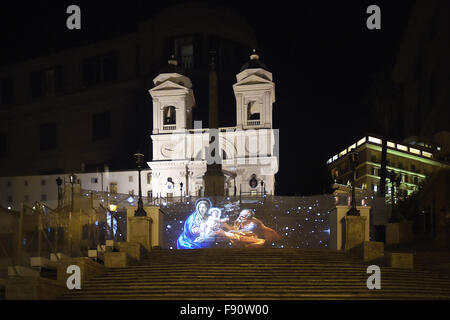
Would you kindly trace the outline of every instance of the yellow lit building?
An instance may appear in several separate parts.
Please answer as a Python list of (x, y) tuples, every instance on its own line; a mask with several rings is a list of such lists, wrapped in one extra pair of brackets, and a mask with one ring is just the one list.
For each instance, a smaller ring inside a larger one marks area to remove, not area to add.
[[(390, 171), (394, 171), (401, 180), (400, 186), (396, 192), (397, 196), (401, 197), (405, 197), (417, 190), (420, 183), (439, 169), (444, 168), (448, 169), (450, 166), (447, 162), (437, 159), (436, 155), (442, 148), (428, 145), (411, 144), (387, 140), (387, 155), (386, 194), (390, 195), (391, 191), (391, 184), (389, 178)], [(369, 135), (360, 139), (339, 153), (330, 158), (327, 162), (329, 168), (334, 179), (337, 184), (348, 184), (351, 179), (350, 161), (346, 153), (355, 148), (358, 153), (358, 159), (356, 167), (356, 179), (355, 183), (356, 187), (361, 188), (369, 193), (377, 193), (380, 186), (381, 156), (382, 146), (382, 141), (380, 137)]]

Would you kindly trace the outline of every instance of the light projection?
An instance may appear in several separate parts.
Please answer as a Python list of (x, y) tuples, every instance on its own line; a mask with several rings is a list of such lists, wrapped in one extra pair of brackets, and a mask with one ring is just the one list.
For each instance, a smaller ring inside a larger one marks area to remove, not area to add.
[(234, 247), (254, 248), (263, 246), (280, 240), (281, 236), (273, 229), (267, 226), (261, 221), (255, 217), (255, 212), (250, 209), (239, 210), (239, 202), (226, 204), (223, 208), (213, 207), (211, 201), (206, 198), (196, 200), (195, 209), (186, 220), (181, 233), (177, 240), (177, 249), (191, 249), (208, 248), (225, 242)]
[[(336, 205), (347, 205), (348, 195), (322, 195), (302, 197), (291, 197), (273, 196), (248, 198), (228, 197), (203, 198), (185, 197), (182, 201), (166, 202), (159, 204), (164, 216), (163, 237), (164, 248), (170, 249), (233, 248), (237, 247), (246, 248), (264, 247), (279, 248), (299, 248), (324, 249), (328, 248), (330, 233), (329, 215)], [(385, 204), (380, 200), (375, 201), (373, 197), (357, 195), (357, 203), (376, 208), (375, 212), (383, 212)], [(373, 222), (381, 223), (375, 215)]]

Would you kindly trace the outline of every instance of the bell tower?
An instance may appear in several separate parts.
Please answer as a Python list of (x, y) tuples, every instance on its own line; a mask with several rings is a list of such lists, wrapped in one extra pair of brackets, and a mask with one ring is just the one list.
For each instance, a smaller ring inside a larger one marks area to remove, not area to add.
[(272, 111), (275, 100), (275, 85), (272, 81), (272, 73), (268, 71), (266, 65), (259, 60), (259, 56), (254, 49), (248, 62), (244, 64), (237, 76), (237, 82), (233, 86), (236, 101), (237, 119), (237, 127), (241, 129), (258, 128), (272, 128)]
[(153, 134), (166, 133), (188, 129), (192, 128), (192, 110), (195, 106), (195, 99), (193, 93), (191, 80), (185, 76), (183, 71), (178, 65), (177, 60), (172, 56), (167, 65), (162, 69), (157, 77), (153, 81), (155, 85), (149, 92), (153, 100)]

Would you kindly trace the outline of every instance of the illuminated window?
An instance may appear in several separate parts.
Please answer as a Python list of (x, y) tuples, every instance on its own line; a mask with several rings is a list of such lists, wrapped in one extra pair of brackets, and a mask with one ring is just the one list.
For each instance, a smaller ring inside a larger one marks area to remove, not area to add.
[(432, 154), (428, 152), (422, 151), (422, 155), (429, 158), (432, 158)]
[(382, 140), (381, 139), (369, 136), (369, 142), (375, 143), (377, 144), (381, 144), (382, 142)]
[(409, 151), (414, 154), (420, 155), (420, 150), (413, 148), (409, 148)]
[(352, 149), (356, 149), (356, 143), (352, 145), (347, 149), (349, 153)]
[(378, 191), (378, 187), (377, 184), (372, 184), (372, 191), (377, 192)]
[(336, 155), (333, 157), (333, 161), (337, 160), (338, 159), (338, 155)]
[(357, 146), (359, 146), (364, 143), (366, 142), (366, 137), (365, 137), (361, 139), (357, 142)]
[(345, 150), (342, 151), (339, 155), (340, 157), (345, 155), (347, 152), (346, 148)]
[(395, 143), (388, 141), (387, 144), (388, 147), (395, 148), (396, 147)]
[(408, 148), (407, 147), (403, 145), (397, 144), (397, 149), (403, 151), (408, 151)]

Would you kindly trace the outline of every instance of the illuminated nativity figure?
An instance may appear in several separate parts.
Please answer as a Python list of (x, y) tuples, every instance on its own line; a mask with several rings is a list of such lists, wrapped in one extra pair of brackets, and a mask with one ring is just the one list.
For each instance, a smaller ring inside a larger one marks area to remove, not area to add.
[(216, 236), (221, 229), (222, 223), (226, 222), (230, 219), (228, 217), (224, 218), (221, 218), (221, 209), (213, 207), (209, 210), (208, 214), (208, 218), (206, 222), (201, 223), (200, 228), (200, 236), (193, 242), (201, 243), (207, 241), (214, 241)]
[(222, 224), (223, 229), (227, 231), (222, 230), (218, 232), (218, 234), (229, 239), (234, 247), (255, 248), (263, 247), (265, 245), (280, 240), (281, 236), (274, 230), (266, 226), (258, 219), (254, 217), (254, 212), (248, 209), (241, 210), (241, 212), (232, 227), (225, 223)]
[(200, 230), (202, 223), (206, 223), (208, 219), (208, 212), (212, 205), (209, 199), (202, 198), (197, 200), (195, 206), (195, 210), (187, 219), (184, 224), (183, 232), (180, 235), (177, 241), (177, 249), (190, 249), (209, 248), (214, 240), (199, 242), (194, 241), (200, 236), (201, 230)]

